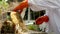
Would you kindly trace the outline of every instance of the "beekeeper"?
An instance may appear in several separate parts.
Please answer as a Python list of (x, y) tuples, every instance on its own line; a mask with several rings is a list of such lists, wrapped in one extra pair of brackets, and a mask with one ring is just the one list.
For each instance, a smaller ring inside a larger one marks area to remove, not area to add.
[[(30, 8), (34, 11), (46, 10), (46, 14), (43, 16), (47, 15), (45, 16), (49, 17), (48, 25), (49, 23), (48, 27), (49, 25), (49, 30), (48, 34), (52, 34), (51, 33), (53, 30), (54, 34), (60, 34), (60, 0), (24, 0), (24, 1), (19, 4), (21, 5), (18, 5), (15, 9), (14, 7), (14, 11), (20, 10), (20, 13), (22, 13), (23, 8), (29, 7)], [(40, 21), (41, 21), (41, 20), (40, 19)]]

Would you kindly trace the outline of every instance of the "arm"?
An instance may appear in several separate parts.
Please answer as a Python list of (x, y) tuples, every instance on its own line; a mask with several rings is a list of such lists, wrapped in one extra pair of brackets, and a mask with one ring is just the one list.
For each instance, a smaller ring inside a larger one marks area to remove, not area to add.
[(28, 7), (28, 0), (25, 0), (22, 2), (15, 8), (12, 10), (15, 11), (20, 10), (20, 14), (24, 8)]
[(29, 0), (29, 6), (33, 11), (37, 11), (44, 10), (45, 8), (45, 10), (49, 8), (53, 9), (54, 7), (54, 9), (57, 8), (58, 8), (59, 2), (56, 1), (58, 0), (37, 0), (39, 1), (35, 0)]

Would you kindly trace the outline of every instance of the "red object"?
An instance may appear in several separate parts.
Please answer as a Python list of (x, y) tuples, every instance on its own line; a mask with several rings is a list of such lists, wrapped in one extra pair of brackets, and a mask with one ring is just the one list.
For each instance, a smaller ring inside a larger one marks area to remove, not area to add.
[(43, 16), (44, 22), (48, 22), (49, 20), (48, 16)]
[(48, 22), (49, 20), (48, 16), (42, 16), (36, 19), (36, 24), (39, 25), (43, 23), (44, 22)]
[(26, 0), (22, 2), (15, 8), (14, 7), (13, 11), (21, 10), (20, 11), (21, 14), (23, 9), (28, 7), (28, 0)]

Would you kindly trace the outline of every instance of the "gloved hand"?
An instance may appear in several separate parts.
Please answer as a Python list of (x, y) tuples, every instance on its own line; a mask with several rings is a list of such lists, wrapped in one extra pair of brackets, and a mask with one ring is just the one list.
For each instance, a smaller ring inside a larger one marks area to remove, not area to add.
[(46, 15), (44, 16), (42, 16), (36, 19), (36, 24), (39, 25), (43, 23), (44, 22), (48, 22), (49, 21), (49, 17)]
[(28, 7), (28, 0), (25, 0), (18, 5), (18, 6), (13, 9), (13, 11), (17, 11), (20, 10), (20, 14), (21, 13), (23, 9)]

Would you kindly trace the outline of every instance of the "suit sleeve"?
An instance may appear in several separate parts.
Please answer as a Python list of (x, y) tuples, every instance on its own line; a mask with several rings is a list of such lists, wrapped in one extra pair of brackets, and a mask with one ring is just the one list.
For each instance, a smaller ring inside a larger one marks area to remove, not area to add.
[(56, 0), (37, 0), (39, 1), (35, 0), (30, 0), (28, 1), (29, 3), (29, 7), (34, 11), (47, 10), (45, 9), (52, 8), (53, 9), (54, 8), (58, 8), (58, 4), (60, 6), (58, 1)]

